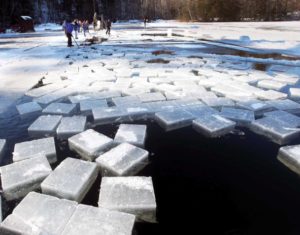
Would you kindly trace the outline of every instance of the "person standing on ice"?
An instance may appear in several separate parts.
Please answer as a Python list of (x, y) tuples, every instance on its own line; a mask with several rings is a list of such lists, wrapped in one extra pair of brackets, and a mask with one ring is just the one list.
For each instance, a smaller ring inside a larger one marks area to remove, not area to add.
[(76, 18), (74, 21), (74, 27), (75, 35), (75, 39), (78, 39), (78, 32), (80, 28), (79, 23), (78, 25), (78, 21)]
[(110, 37), (111, 25), (111, 21), (109, 18), (106, 23), (106, 27), (107, 31), (106, 29), (106, 35), (109, 35)]
[(96, 31), (97, 23), (98, 23), (97, 20), (98, 22), (97, 18), (97, 14), (95, 11), (93, 19), (93, 23), (94, 31)]
[(89, 24), (88, 20), (84, 20), (86, 21), (83, 21), (83, 25), (82, 25), (84, 36), (85, 38), (86, 36), (86, 32), (90, 33), (89, 32)]
[(146, 28), (146, 25), (148, 21), (148, 18), (146, 17), (144, 17), (144, 28)]
[(72, 43), (72, 33), (74, 28), (73, 24), (69, 21), (66, 21), (65, 28), (65, 32), (66, 36), (68, 39), (68, 47), (72, 47), (73, 46)]

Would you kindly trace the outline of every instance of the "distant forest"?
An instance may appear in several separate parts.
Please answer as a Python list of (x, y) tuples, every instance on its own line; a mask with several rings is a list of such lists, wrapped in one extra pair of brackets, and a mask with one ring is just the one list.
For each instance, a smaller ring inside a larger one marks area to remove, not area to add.
[(15, 23), (17, 17), (21, 15), (28, 15), (33, 17), (36, 23), (53, 22), (61, 22), (67, 17), (74, 18), (87, 19), (91, 20), (94, 12), (97, 12), (98, 16), (102, 15), (109, 18), (118, 20), (141, 19), (146, 16), (150, 19), (175, 19), (187, 21), (263, 21), (299, 19), (300, 5), (300, 0), (1, 0), (0, 3), (0, 22), (3, 26)]

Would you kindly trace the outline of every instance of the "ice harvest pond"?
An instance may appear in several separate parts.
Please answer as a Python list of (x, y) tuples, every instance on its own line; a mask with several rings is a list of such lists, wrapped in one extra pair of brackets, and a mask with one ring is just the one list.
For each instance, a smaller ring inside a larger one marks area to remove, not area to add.
[[(164, 21), (151, 24), (145, 30), (139, 22), (114, 24), (111, 38), (101, 44), (66, 48), (66, 39), (56, 26), (39, 27), (39, 32), (25, 35), (9, 34), (0, 36), (0, 139), (6, 139), (6, 145), (1, 158), (1, 166), (11, 164), (15, 144), (44, 137), (43, 131), (33, 133), (30, 127), (38, 117), (53, 112), (71, 116), (76, 115), (87, 116), (86, 129), (92, 129), (114, 139), (121, 123), (147, 125), (147, 135), (145, 144), (142, 148), (149, 152), (149, 163), (135, 175), (152, 177), (157, 206), (156, 213), (157, 223), (135, 223), (133, 235), (159, 234), (300, 234), (300, 177), (277, 159), (279, 149), (284, 145), (300, 145), (300, 112), (299, 67), (300, 33), (296, 22), (264, 23), (192, 24)], [(56, 136), (55, 143), (58, 161), (50, 166), (54, 169), (67, 157), (79, 159), (80, 155), (75, 151), (71, 151), (67, 140), (62, 140)], [(81, 203), (97, 207), (101, 180), (100, 174)], [(2, 211), (4, 219), (11, 214), (22, 198), (9, 201), (2, 197)], [(75, 109), (53, 108), (46, 107), (57, 103), (74, 104)], [(111, 117), (105, 112), (110, 108), (119, 114)], [(91, 31), (92, 35), (104, 37), (104, 32), (95, 33)], [(84, 39), (81, 34), (78, 42), (82, 43)], [(43, 86), (36, 86), (42, 78)], [(213, 129), (222, 124), (224, 129)], [(34, 101), (26, 107), (22, 105)], [(47, 135), (56, 135), (54, 131)], [(42, 124), (47, 127), (47, 122)]]

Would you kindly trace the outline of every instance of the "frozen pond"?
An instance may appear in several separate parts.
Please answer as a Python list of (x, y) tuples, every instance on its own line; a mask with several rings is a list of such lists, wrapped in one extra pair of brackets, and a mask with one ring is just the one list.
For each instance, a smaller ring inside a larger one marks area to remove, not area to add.
[[(62, 161), (68, 171), (67, 158), (95, 160), (104, 151), (107, 162), (101, 162), (103, 177), (118, 166), (122, 171), (116, 175), (131, 175), (152, 177), (157, 206), (156, 223), (136, 223), (134, 229), (136, 235), (159, 234), (193, 234), (195, 230), (205, 234), (296, 234), (300, 233), (299, 216), (300, 179), (297, 175), (276, 159), (281, 145), (300, 145), (300, 104), (298, 95), (300, 73), (297, 53), (300, 43), (295, 40), (299, 32), (293, 23), (287, 23), (290, 33), (282, 33), (283, 23), (267, 25), (263, 23), (239, 25), (234, 23), (222, 24), (189, 24), (159, 21), (151, 24), (144, 30), (141, 23), (120, 23), (113, 25), (112, 36), (103, 43), (70, 48), (66, 48), (66, 38), (57, 30), (21, 35), (17, 34), (0, 35), (0, 139), (6, 139), (6, 146), (0, 160), (1, 165), (10, 164), (19, 152), (15, 150), (15, 144), (48, 136), (54, 137), (56, 149), (55, 160), (51, 166), (53, 171)], [(82, 179), (79, 191), (85, 191), (73, 197), (82, 204), (98, 207), (101, 174), (96, 178), (93, 171), (92, 183)], [(3, 217), (7, 217), (20, 201), (3, 199)], [(99, 134), (92, 135), (90, 130), (86, 136), (79, 134), (88, 128), (102, 134), (98, 144), (93, 142)], [(29, 154), (30, 161), (40, 153), (39, 148)], [(105, 37), (104, 32), (90, 31), (93, 36)], [(272, 38), (268, 38), (268, 30), (274, 30)], [(83, 44), (84, 38), (81, 34), (77, 43)], [(111, 156), (120, 161), (110, 162)], [(152, 210), (150, 221), (154, 221), (154, 214)], [(52, 138), (51, 149), (47, 151), (53, 155)], [(54, 171), (54, 175), (67, 173)], [(68, 141), (68, 136), (77, 135)], [(122, 142), (128, 142), (138, 148)]]

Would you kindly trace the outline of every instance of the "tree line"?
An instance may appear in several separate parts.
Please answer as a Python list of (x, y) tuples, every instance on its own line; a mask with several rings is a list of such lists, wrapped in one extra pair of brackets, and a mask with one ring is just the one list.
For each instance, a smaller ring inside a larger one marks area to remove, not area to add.
[(0, 24), (13, 24), (17, 16), (24, 15), (31, 15), (37, 23), (48, 22), (61, 22), (65, 17), (92, 19), (94, 12), (109, 18), (120, 20), (137, 19), (141, 19), (146, 16), (150, 19), (177, 19), (187, 21), (267, 21), (292, 19), (296, 16), (296, 12), (300, 13), (300, 0), (0, 0)]

